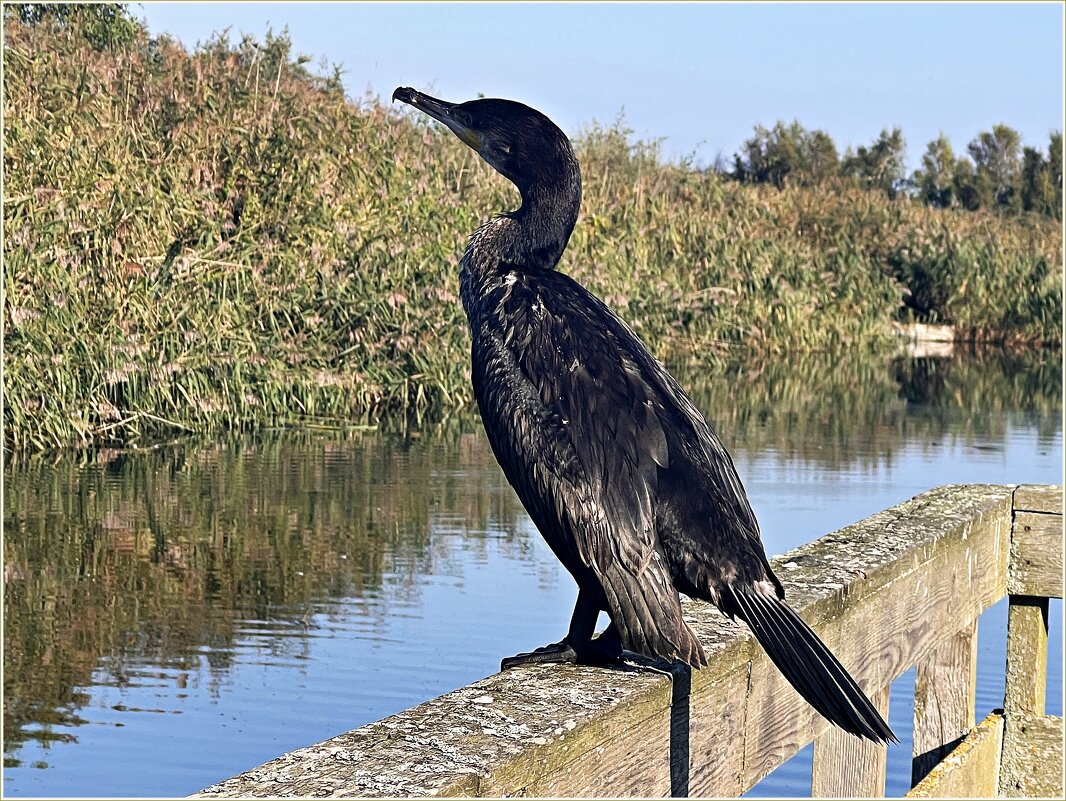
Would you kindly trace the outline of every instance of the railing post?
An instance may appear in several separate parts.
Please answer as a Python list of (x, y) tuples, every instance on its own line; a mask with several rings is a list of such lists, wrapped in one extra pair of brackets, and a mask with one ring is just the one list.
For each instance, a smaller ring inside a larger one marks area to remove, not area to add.
[(977, 622), (975, 618), (954, 635), (938, 646), (924, 659), (916, 664), (917, 672), (915, 690), (912, 773), (911, 786), (915, 785), (975, 727), (975, 706), (977, 643)]
[(1045, 711), (1047, 664), (1049, 599), (1045, 597), (1010, 595), (1009, 599), (1004, 710), (1006, 717), (1019, 714), (1043, 715)]
[(1044, 717), (1046, 694), (1049, 597), (1062, 597), (1062, 495), (1060, 487), (1022, 486), (1015, 491), (1008, 584), (1009, 600), (1004, 708), (1004, 734), (998, 792), (1005, 797), (1059, 795), (1062, 791), (1062, 740), (1061, 723)]
[(1000, 795), (1016, 797), (1041, 794), (1042, 782), (1031, 773), (1032, 761), (1030, 752), (1034, 750), (1026, 734), (1027, 723), (1041, 720), (1045, 710), (1047, 662), (1048, 616), (1049, 598), (1034, 596), (1010, 595), (1009, 600), (1004, 708), (1004, 733), (998, 791)]
[[(885, 794), (887, 748), (862, 740), (835, 727), (831, 727), (815, 741), (813, 759), (811, 796), (817, 798), (883, 798)], [(881, 691), (870, 694), (871, 702), (887, 720), (889, 704), (889, 688), (887, 684)]]

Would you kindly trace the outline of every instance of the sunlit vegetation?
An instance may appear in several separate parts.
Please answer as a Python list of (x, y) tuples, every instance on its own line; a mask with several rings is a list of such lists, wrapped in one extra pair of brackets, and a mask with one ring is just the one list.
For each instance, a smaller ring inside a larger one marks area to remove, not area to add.
[[(190, 54), (164, 35), (152, 37), (116, 6), (5, 6), (4, 196), (5, 444), (18, 450), (149, 441), (192, 432), (216, 432), (314, 420), (342, 426), (363, 423), (389, 409), (456, 408), (468, 402), (468, 338), (457, 294), (456, 265), (467, 235), (488, 215), (517, 205), (515, 190), (450, 134), (372, 99), (347, 99), (337, 73), (318, 77), (282, 36), (234, 41), (221, 34)], [(895, 321), (946, 322), (965, 338), (1058, 344), (1061, 339), (1061, 234), (1057, 223), (1038, 214), (1012, 216), (932, 207), (861, 188), (861, 182), (838, 176), (811, 186), (748, 184), (661, 158), (654, 144), (635, 142), (622, 125), (587, 128), (576, 141), (585, 181), (583, 215), (561, 266), (616, 308), (664, 359), (698, 359), (710, 370), (721, 370), (737, 356), (886, 347)], [(854, 153), (855, 170), (878, 155)]]
[(841, 158), (831, 137), (822, 130), (807, 130), (797, 120), (786, 126), (781, 120), (771, 129), (756, 125), (755, 134), (734, 157), (731, 170), (720, 162), (718, 172), (746, 183), (770, 183), (780, 189), (787, 185), (817, 187), (833, 179), (842, 179), (855, 186), (883, 193), (891, 198), (907, 197), (935, 208), (982, 209), (1005, 213), (1035, 213), (1062, 220), (1063, 188), (1062, 131), (1051, 131), (1046, 154), (1038, 148), (1022, 145), (1020, 134), (1005, 124), (995, 124), (990, 131), (982, 131), (967, 145), (967, 154), (957, 158), (949, 140), (943, 134), (927, 145), (920, 167), (908, 176), (906, 169), (906, 144), (901, 128), (884, 129), (871, 145), (847, 149)]

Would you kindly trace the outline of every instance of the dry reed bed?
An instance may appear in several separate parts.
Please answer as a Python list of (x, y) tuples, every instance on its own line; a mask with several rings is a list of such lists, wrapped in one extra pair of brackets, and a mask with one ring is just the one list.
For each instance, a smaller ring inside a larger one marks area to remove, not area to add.
[[(467, 335), (456, 291), (456, 264), (466, 236), (487, 215), (517, 205), (514, 190), (451, 136), (373, 100), (347, 101), (337, 79), (311, 76), (282, 37), (234, 43), (219, 37), (191, 55), (164, 37), (140, 36), (116, 52), (92, 49), (76, 26), (24, 25), (8, 19), (5, 37), (5, 437), (9, 447), (35, 449), (150, 439), (186, 430), (209, 431), (315, 418), (349, 423), (385, 409), (459, 405), (467, 402)], [(1061, 341), (1061, 232), (1048, 220), (938, 211), (838, 184), (811, 191), (745, 187), (689, 167), (663, 163), (653, 145), (631, 142), (624, 128), (588, 129), (577, 141), (585, 179), (584, 214), (561, 266), (615, 306), (664, 358), (695, 357), (721, 367), (730, 353), (879, 347), (890, 340), (890, 321), (915, 315), (901, 303), (909, 294), (924, 320), (951, 322), (974, 337), (1048, 343)]]

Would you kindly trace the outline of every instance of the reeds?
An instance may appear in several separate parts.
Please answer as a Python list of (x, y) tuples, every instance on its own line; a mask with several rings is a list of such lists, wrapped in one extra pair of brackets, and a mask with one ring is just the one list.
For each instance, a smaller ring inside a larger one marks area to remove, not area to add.
[[(189, 430), (208, 431), (316, 418), (360, 423), (379, 410), (459, 405), (468, 401), (468, 341), (456, 287), (456, 265), (467, 235), (488, 215), (517, 205), (515, 190), (450, 135), (373, 100), (348, 101), (336, 77), (314, 77), (293, 56), (284, 36), (233, 43), (219, 36), (191, 55), (164, 37), (141, 35), (125, 49), (95, 51), (75, 26), (25, 25), (8, 19), (5, 34), (5, 444), (18, 449), (148, 440)], [(614, 306), (663, 358), (696, 357), (720, 366), (730, 353), (876, 347), (889, 341), (891, 320), (910, 317), (950, 322), (979, 337), (1057, 343), (1061, 340), (1061, 237), (1058, 227), (1038, 218), (1009, 219), (934, 210), (845, 187), (783, 191), (739, 185), (688, 167), (663, 163), (652, 144), (635, 143), (619, 125), (587, 131), (577, 141), (585, 182), (583, 215), (561, 266)]]

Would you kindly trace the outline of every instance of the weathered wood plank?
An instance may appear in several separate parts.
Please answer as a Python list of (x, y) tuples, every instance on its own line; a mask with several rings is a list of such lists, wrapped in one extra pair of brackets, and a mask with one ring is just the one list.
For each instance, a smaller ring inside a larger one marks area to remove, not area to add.
[(1004, 708), (1008, 717), (1019, 714), (1040, 716), (1044, 715), (1047, 677), (1049, 599), (1043, 597), (1023, 596), (1010, 596), (1008, 616), (1006, 674)]
[[(926, 525), (936, 527), (934, 520), (947, 513), (938, 503), (922, 510), (905, 504), (837, 532), (799, 551), (783, 555), (775, 568), (803, 615), (869, 693), (883, 687), (1005, 595), (1010, 509), (1008, 491), (986, 498), (987, 508), (969, 508), (967, 518), (954, 527), (950, 535), (943, 533), (928, 542), (928, 547), (915, 546), (909, 550), (894, 539), (902, 529)], [(753, 662), (746, 745), (744, 785), (748, 788), (826, 730), (829, 725), (806, 704), (760, 652)], [(881, 549), (898, 549), (906, 557), (861, 576), (861, 553), (874, 560)], [(914, 501), (925, 504), (937, 497), (928, 492)], [(835, 572), (825, 572), (825, 561), (834, 562)], [(857, 559), (849, 563), (842, 555)]]
[(1055, 597), (1063, 597), (1063, 519), (1060, 515), (1020, 511), (1015, 513), (1011, 544), (1011, 557), (1008, 590), (1013, 594)]
[[(615, 670), (567, 666), (526, 666), (492, 676), (407, 711), (273, 761), (202, 791), (201, 797), (503, 795), (662, 796), (667, 794), (738, 795), (828, 728), (770, 665), (743, 625), (730, 622), (707, 604), (685, 603), (685, 612), (708, 653), (710, 666), (692, 674), (687, 696), (676, 668), (643, 664)], [(773, 560), (791, 602), (868, 690), (879, 690), (1005, 594), (1012, 487), (960, 484), (931, 491)]]
[(1014, 503), (1014, 511), (1028, 511), (1063, 515), (1063, 487), (1055, 485), (1019, 485), (1015, 492)]
[(1008, 715), (1005, 721), (998, 794), (1005, 797), (1062, 798), (1064, 789), (1063, 780), (1063, 721), (1061, 717), (1042, 716)]
[[(815, 741), (813, 759), (811, 796), (817, 798), (883, 798), (885, 794), (887, 759), (887, 749), (859, 739), (832, 726)], [(871, 700), (887, 721), (889, 705), (889, 689), (886, 685), (881, 691), (870, 694)]]
[(743, 782), (744, 739), (746, 730), (747, 699), (750, 683), (750, 662), (746, 662), (714, 686), (707, 687), (703, 695), (708, 699), (716, 697), (722, 700), (718, 705), (711, 703), (697, 703), (691, 707), (689, 738), (690, 762), (688, 792), (673, 795), (690, 795), (694, 797), (738, 796), (748, 789)]
[(936, 647), (923, 659), (917, 661), (913, 735), (912, 786), (916, 784), (974, 728), (977, 654), (977, 620), (974, 619), (955, 635)]
[(1004, 718), (1000, 714), (992, 713), (966, 736), (948, 756), (929, 771), (927, 775), (906, 794), (905, 798), (989, 798), (997, 796), (1004, 725)]
[[(670, 697), (670, 675), (633, 666), (613, 671), (571, 666), (532, 666), (497, 674), (393, 716), (316, 745), (290, 753), (204, 793), (223, 796), (231, 787), (237, 796), (369, 797), (485, 795), (481, 785), (509, 781), (508, 794), (516, 794), (543, 772), (568, 771), (571, 763), (594, 749), (630, 751), (627, 736), (644, 731), (666, 733), (661, 717)], [(594, 787), (603, 774), (574, 777)], [(646, 755), (650, 762), (666, 745), (660, 740)], [(662, 788), (652, 764), (650, 787)], [(633, 736), (638, 747), (650, 745)]]

